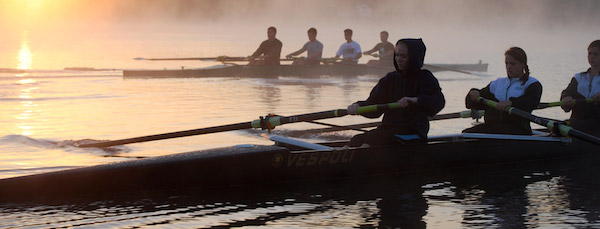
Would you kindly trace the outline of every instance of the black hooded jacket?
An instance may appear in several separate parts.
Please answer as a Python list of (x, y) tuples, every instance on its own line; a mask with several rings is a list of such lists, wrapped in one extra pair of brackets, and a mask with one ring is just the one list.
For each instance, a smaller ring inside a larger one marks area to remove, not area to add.
[[(425, 55), (426, 47), (421, 39), (402, 39), (397, 42), (396, 47), (400, 42), (404, 42), (408, 46), (409, 62), (407, 71), (403, 72), (399, 71), (397, 64), (394, 57), (394, 65), (398, 71), (391, 72), (384, 76), (372, 90), (367, 100), (358, 102), (360, 106), (391, 103), (396, 102), (404, 97), (418, 97), (418, 104), (412, 104), (405, 108), (397, 109), (393, 109), (385, 112), (381, 127), (391, 129), (398, 134), (417, 134), (426, 140), (429, 129), (429, 117), (433, 116), (439, 112), (445, 105), (445, 100), (438, 82), (430, 71), (422, 69)], [(370, 118), (379, 118), (384, 112), (371, 112), (362, 116)]]

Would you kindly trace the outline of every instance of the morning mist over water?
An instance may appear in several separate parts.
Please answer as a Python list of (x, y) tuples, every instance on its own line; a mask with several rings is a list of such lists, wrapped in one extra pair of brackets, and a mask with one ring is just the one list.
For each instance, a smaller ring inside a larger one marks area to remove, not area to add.
[(379, 40), (379, 31), (389, 31), (391, 43), (403, 37), (419, 37), (424, 39), (428, 48), (427, 61), (440, 63), (475, 62), (486, 56), (499, 55), (497, 60), (483, 60), (487, 62), (502, 61), (502, 54), (509, 46), (520, 46), (530, 53), (539, 52), (550, 55), (556, 50), (585, 50), (590, 41), (600, 37), (600, 17), (597, 13), (600, 8), (600, 1), (519, 1), (515, 0), (499, 1), (472, 1), (468, 0), (450, 1), (394, 1), (388, 0), (366, 1), (353, 0), (347, 1), (271, 1), (263, 0), (241, 1), (198, 1), (188, 0), (178, 1), (156, 0), (151, 1), (133, 0), (118, 1), (104, 0), (89, 2), (71, 0), (55, 1), (36, 0), (25, 3), (14, 0), (0, 1), (0, 29), (4, 32), (0, 49), (0, 68), (16, 68), (18, 64), (17, 56), (26, 39), (33, 58), (31, 68), (44, 69), (61, 69), (65, 67), (80, 66), (103, 68), (153, 68), (189, 66), (208, 66), (215, 63), (163, 63), (159, 66), (145, 62), (134, 61), (135, 56), (152, 57), (246, 56), (251, 54), (262, 40), (266, 39), (266, 27), (273, 26), (278, 28), (277, 36), (283, 43), (282, 55), (298, 50), (306, 41), (306, 30), (312, 26), (318, 29), (318, 38), (324, 45), (324, 57), (333, 57), (339, 45), (344, 42), (342, 30), (349, 28), (354, 30), (353, 40), (359, 42), (364, 50), (372, 48)]

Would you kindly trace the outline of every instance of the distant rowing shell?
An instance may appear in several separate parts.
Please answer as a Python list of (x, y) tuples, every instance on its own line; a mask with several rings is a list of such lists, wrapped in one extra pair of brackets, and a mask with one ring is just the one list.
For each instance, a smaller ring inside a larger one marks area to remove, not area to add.
[[(393, 67), (378, 66), (363, 64), (331, 64), (327, 65), (308, 66), (292, 65), (266, 66), (236, 65), (218, 67), (194, 69), (150, 70), (123, 70), (123, 78), (190, 78), (213, 77), (239, 77), (268, 78), (281, 76), (304, 77), (337, 76), (350, 76), (375, 75), (382, 76), (390, 72), (395, 71)], [(477, 63), (475, 64), (426, 64), (424, 68), (433, 72), (440, 71), (472, 71), (483, 72), (487, 71), (488, 63)]]

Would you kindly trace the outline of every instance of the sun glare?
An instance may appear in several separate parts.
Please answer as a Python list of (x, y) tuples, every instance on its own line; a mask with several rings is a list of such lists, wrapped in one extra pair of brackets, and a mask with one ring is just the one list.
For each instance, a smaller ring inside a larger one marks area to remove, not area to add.
[(29, 47), (27, 37), (27, 33), (25, 30), (20, 50), (17, 57), (18, 63), (17, 69), (31, 69), (32, 65), (32, 56), (33, 56)]

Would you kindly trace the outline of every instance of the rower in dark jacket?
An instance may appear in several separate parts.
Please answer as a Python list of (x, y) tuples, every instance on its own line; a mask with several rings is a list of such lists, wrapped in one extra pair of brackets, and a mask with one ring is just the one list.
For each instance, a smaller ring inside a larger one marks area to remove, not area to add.
[(354, 103), (348, 107), (349, 114), (356, 114), (356, 110), (360, 106), (398, 102), (400, 109), (394, 109), (383, 112), (375, 112), (362, 115), (369, 118), (377, 118), (384, 114), (382, 124), (374, 130), (354, 136), (348, 146), (374, 146), (404, 143), (422, 143), (426, 142), (429, 125), (429, 117), (434, 116), (445, 106), (445, 100), (437, 80), (429, 70), (422, 69), (426, 50), (425, 45), (421, 39), (401, 39), (396, 44), (394, 55), (394, 65), (396, 70), (385, 75), (372, 90), (367, 100)]
[[(275, 27), (269, 27), (267, 30), (267, 35), (268, 39), (262, 42), (259, 47), (249, 58), (249, 65), (280, 65), (280, 58), (282, 46), (282, 42), (276, 38), (276, 33), (277, 31)], [(260, 61), (254, 60), (257, 58), (262, 56), (265, 59)]]
[[(575, 74), (568, 86), (561, 94), (562, 109), (566, 112), (572, 111), (570, 119), (570, 125), (579, 130), (598, 136), (600, 136), (600, 40), (595, 40), (588, 46), (588, 60), (590, 67), (587, 71)], [(592, 98), (594, 102), (590, 103), (581, 102), (575, 103), (575, 100), (580, 100), (587, 99)]]
[[(511, 106), (531, 113), (538, 105), (540, 101), (542, 92), (542, 86), (540, 82), (531, 76), (527, 63), (527, 57), (525, 52), (520, 47), (512, 47), (505, 52), (505, 59), (506, 69), (508, 77), (500, 78), (492, 82), (482, 89), (471, 89), (466, 98), (466, 107), (470, 109), (485, 110), (485, 123), (466, 129), (462, 132), (470, 133), (520, 134), (527, 135), (532, 133), (531, 127), (529, 121), (519, 117), (512, 116), (502, 110), (506, 107)], [(476, 102), (477, 97), (481, 97), (498, 102), (498, 109), (490, 107), (484, 104)]]

